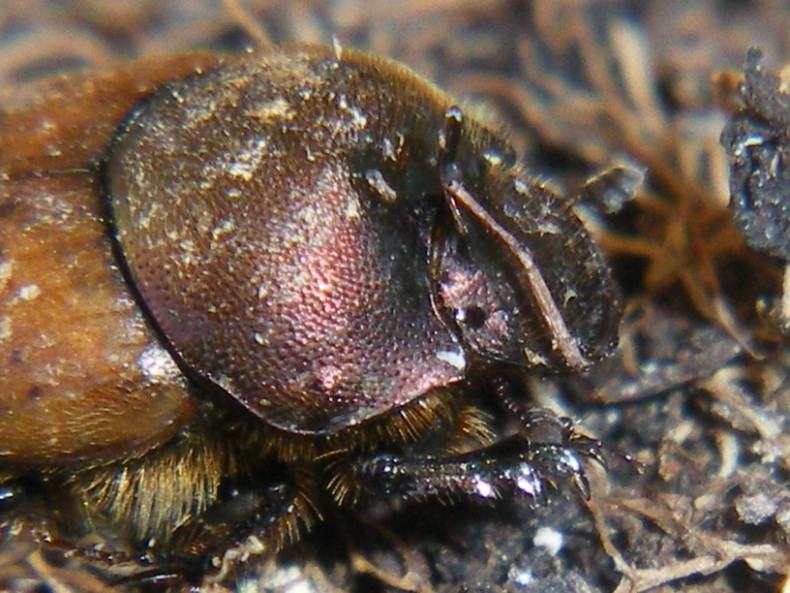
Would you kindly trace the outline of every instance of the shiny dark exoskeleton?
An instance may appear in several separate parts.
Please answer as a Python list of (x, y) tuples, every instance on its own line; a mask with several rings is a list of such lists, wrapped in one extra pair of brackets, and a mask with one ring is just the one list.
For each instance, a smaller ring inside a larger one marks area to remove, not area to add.
[[(474, 355), (526, 366), (579, 370), (608, 353), (614, 345), (619, 311), (612, 301), (609, 274), (578, 218), (551, 191), (529, 180), (517, 169), (509, 145), (474, 120), (460, 118), (451, 166), (440, 166), (440, 140), (453, 102), (403, 68), (360, 53), (305, 49), (272, 56), (245, 59), (203, 76), (172, 84), (157, 92), (133, 116), (111, 150), (105, 173), (119, 240), (133, 279), (159, 327), (189, 368), (226, 391), (269, 424), (288, 432), (321, 434), (355, 426), (425, 394), (463, 380)], [(466, 198), (450, 194), (455, 183)]]
[[(108, 524), (140, 549), (165, 563), (146, 575), (185, 573), (194, 577), (210, 565), (219, 579), (238, 560), (278, 549), (319, 518), (325, 497), (343, 505), (383, 496), (411, 499), (464, 496), (492, 499), (509, 489), (541, 501), (546, 484), (569, 476), (588, 494), (582, 460), (600, 457), (598, 442), (577, 433), (571, 421), (522, 404), (518, 377), (530, 369), (577, 373), (613, 351), (621, 308), (603, 257), (568, 201), (528, 176), (503, 136), (458, 108), (455, 101), (400, 64), (354, 50), (307, 46), (235, 56), (187, 56), (171, 65), (149, 65), (57, 86), (53, 100), (74, 110), (25, 139), (25, 121), (39, 121), (46, 102), (5, 106), (0, 113), (7, 135), (0, 132), (0, 271), (0, 320), (6, 320), (0, 346), (0, 386), (6, 394), (0, 414), (0, 455), (10, 479), (46, 476), (41, 489), (76, 502), (87, 525)], [(515, 434), (497, 435), (482, 410), (491, 395), (521, 426)], [(30, 334), (41, 336), (44, 351), (29, 345)], [(74, 257), (53, 254), (68, 243)], [(38, 306), (59, 312), (50, 322)], [(85, 311), (76, 314), (72, 302), (85, 302)], [(89, 345), (71, 348), (81, 334)], [(107, 554), (107, 562), (133, 557)], [(85, 142), (79, 126), (94, 133)]]

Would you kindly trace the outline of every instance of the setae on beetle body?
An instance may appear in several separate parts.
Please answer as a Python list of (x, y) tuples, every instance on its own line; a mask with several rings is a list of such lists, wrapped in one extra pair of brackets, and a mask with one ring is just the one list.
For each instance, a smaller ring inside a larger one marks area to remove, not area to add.
[[(540, 501), (547, 483), (569, 475), (586, 491), (582, 459), (599, 456), (598, 445), (546, 410), (525, 408), (519, 398), (519, 374), (529, 368), (578, 373), (613, 351), (621, 311), (607, 266), (569, 202), (526, 175), (503, 137), (461, 110), (452, 99), (398, 63), (353, 50), (299, 46), (236, 56), (193, 54), (166, 61), (137, 63), (103, 75), (58, 79), (0, 101), (0, 468), (8, 485), (39, 476), (42, 495), (67, 496), (80, 511), (68, 524), (105, 525), (176, 572), (220, 578), (240, 557), (277, 550), (320, 516), (325, 500), (354, 505), (371, 498), (495, 497), (510, 489)], [(498, 437), (484, 412), (498, 406), (516, 417), (520, 431)]]

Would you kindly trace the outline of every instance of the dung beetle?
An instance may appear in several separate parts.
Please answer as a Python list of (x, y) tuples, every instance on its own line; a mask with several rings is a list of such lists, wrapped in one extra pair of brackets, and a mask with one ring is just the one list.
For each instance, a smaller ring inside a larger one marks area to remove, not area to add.
[[(569, 420), (522, 403), (520, 378), (531, 369), (576, 373), (613, 352), (622, 308), (601, 253), (566, 199), (528, 175), (505, 138), (405, 66), (370, 54), (337, 47), (295, 46), (234, 56), (196, 53), (165, 60), (136, 62), (104, 74), (72, 74), (0, 98), (0, 470), (7, 484), (35, 483), (39, 492), (73, 503), (60, 519), (67, 532), (106, 527), (155, 564), (155, 572), (219, 580), (240, 560), (278, 550), (320, 519), (325, 504), (359, 505), (374, 499), (496, 498), (510, 492), (541, 502), (547, 486), (569, 478), (588, 494), (582, 461), (600, 457), (599, 443), (578, 433)], [(514, 418), (517, 429), (502, 435), (485, 410)]]

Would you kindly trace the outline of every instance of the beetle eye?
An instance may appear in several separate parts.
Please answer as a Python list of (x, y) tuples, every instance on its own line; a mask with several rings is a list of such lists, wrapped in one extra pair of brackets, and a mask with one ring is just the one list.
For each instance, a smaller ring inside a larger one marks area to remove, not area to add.
[(479, 330), (484, 327), (484, 325), (488, 316), (485, 310), (479, 305), (473, 305), (463, 309), (457, 310), (455, 317), (458, 322), (473, 330)]

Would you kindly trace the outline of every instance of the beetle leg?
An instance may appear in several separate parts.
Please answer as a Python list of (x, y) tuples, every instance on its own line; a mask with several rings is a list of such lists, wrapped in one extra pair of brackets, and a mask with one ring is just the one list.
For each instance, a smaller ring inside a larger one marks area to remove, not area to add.
[(273, 555), (289, 543), (293, 543), (321, 517), (312, 502), (313, 480), (305, 475), (296, 477), (292, 482), (273, 482), (265, 487), (247, 486), (232, 490), (203, 514), (178, 528), (167, 550), (152, 550), (135, 556), (128, 554), (98, 558), (110, 564), (134, 564), (138, 568), (127, 575), (115, 580), (113, 584), (154, 585), (172, 587), (222, 581), (239, 565), (254, 557)]
[(292, 479), (271, 483), (264, 487), (249, 485), (233, 489), (205, 513), (176, 530), (172, 546), (178, 552), (166, 562), (132, 577), (135, 581), (158, 582), (176, 580), (196, 582), (205, 577), (206, 581), (217, 582), (223, 580), (234, 567), (252, 557), (274, 554), (287, 545), (295, 542), (317, 522), (321, 520), (321, 514), (313, 502), (316, 486), (313, 477), (306, 472), (301, 472)]
[(191, 517), (179, 527), (165, 543), (153, 538), (136, 550), (114, 550), (98, 546), (82, 546), (41, 529), (32, 529), (35, 539), (49, 548), (58, 551), (65, 557), (104, 564), (110, 575), (124, 575), (113, 580), (113, 584), (154, 585), (195, 585), (205, 582), (220, 582), (237, 565), (255, 556), (273, 555), (287, 545), (295, 542), (322, 517), (313, 503), (317, 484), (312, 474), (304, 470), (266, 477), (263, 481), (247, 478), (236, 487), (225, 488), (219, 499), (203, 513)]
[(537, 440), (518, 434), (490, 446), (462, 454), (443, 457), (428, 455), (411, 456), (390, 454), (374, 456), (339, 469), (329, 488), (337, 492), (339, 484), (352, 493), (349, 500), (354, 501), (366, 495), (374, 497), (396, 497), (406, 500), (467, 498), (485, 500), (493, 500), (510, 493), (526, 496), (536, 504), (545, 504), (548, 487), (568, 478), (572, 479), (583, 496), (589, 499), (590, 489), (582, 461), (586, 458), (601, 460), (600, 442), (576, 433), (570, 420), (558, 417), (548, 410), (540, 409), (528, 418), (534, 435), (546, 435)]
[(510, 414), (519, 421), (522, 435), (530, 442), (546, 442), (561, 443), (566, 442), (572, 445), (574, 450), (584, 457), (593, 459), (605, 468), (607, 464), (602, 452), (602, 444), (598, 440), (589, 438), (576, 432), (573, 422), (570, 418), (557, 415), (553, 410), (542, 407), (527, 407), (513, 394), (514, 386), (513, 376), (504, 375), (497, 378), (493, 385), (497, 398)]
[(619, 212), (627, 201), (633, 199), (644, 180), (645, 171), (632, 166), (614, 166), (586, 180), (581, 186), (576, 189), (567, 202), (569, 208), (580, 202), (586, 202), (607, 213)]

